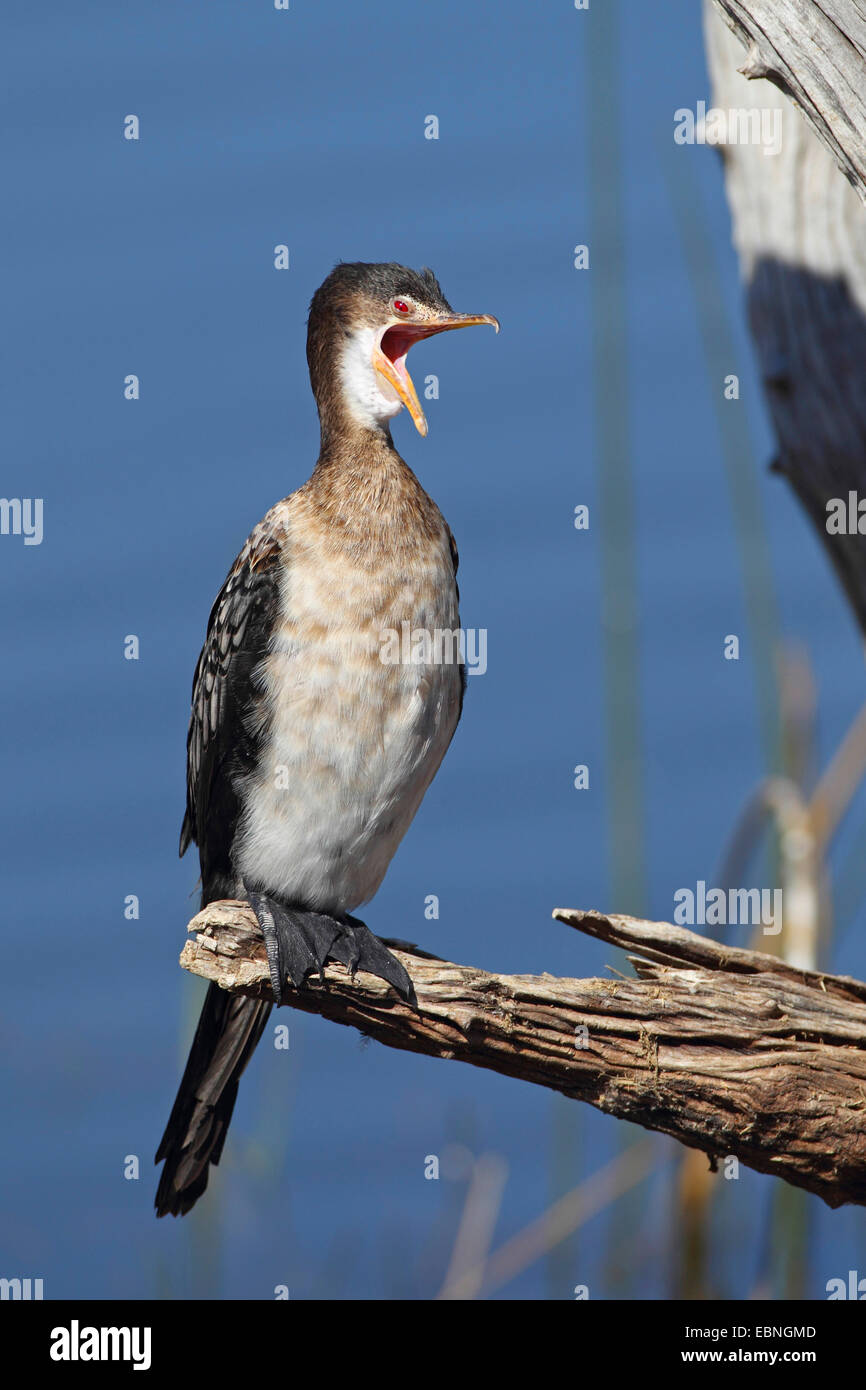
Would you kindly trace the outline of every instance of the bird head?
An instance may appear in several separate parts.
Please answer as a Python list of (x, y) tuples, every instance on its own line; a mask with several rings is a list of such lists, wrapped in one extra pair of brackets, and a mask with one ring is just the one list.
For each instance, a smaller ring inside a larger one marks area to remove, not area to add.
[(406, 364), (407, 353), (416, 342), (446, 331), (474, 325), (490, 324), (499, 332), (499, 322), (491, 315), (456, 314), (445, 298), (433, 272), (428, 267), (418, 271), (393, 263), (340, 263), (315, 293), (310, 308), (307, 351), (313, 388), (322, 411), (322, 393), (339, 389), (343, 404), (358, 425), (379, 429), (405, 405), (420, 435), (427, 435), (427, 423)]

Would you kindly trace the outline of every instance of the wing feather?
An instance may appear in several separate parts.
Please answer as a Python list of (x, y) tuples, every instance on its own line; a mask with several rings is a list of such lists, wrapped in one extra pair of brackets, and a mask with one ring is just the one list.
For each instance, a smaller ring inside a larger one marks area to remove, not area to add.
[(230, 571), (211, 609), (205, 641), (195, 668), (187, 742), (187, 804), (180, 837), (180, 855), (193, 843), (198, 844), (201, 864), (203, 905), (234, 890), (231, 850), (240, 809), (237, 779), (255, 766), (261, 738), (265, 699), (261, 676), (262, 661), (268, 652), (278, 613), (282, 559), (281, 528), (268, 516), (253, 532)]

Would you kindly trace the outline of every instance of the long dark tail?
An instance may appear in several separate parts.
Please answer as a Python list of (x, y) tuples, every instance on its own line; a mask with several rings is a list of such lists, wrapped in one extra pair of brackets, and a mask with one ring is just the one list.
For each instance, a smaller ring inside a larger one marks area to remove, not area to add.
[(272, 1007), (270, 1003), (228, 993), (211, 983), (205, 1000), (183, 1077), (155, 1162), (165, 1160), (155, 1200), (157, 1216), (186, 1214), (206, 1189), (210, 1164), (218, 1164), (237, 1096), (239, 1079), (262, 1034)]

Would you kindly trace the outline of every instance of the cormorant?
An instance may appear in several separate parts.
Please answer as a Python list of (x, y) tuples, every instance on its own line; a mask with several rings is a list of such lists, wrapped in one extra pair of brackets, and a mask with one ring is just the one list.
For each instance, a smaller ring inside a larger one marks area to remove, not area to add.
[[(389, 421), (405, 405), (422, 436), (428, 428), (405, 362), (412, 343), (449, 329), (499, 322), (489, 315), (455, 315), (430, 269), (415, 271), (394, 263), (340, 263), (313, 295), (308, 321), (307, 360), (321, 425), (321, 449), (313, 473), (301, 488), (274, 506), (250, 534), (213, 605), (194, 677), (187, 747), (187, 805), (180, 838), (181, 856), (194, 841), (200, 853), (202, 906), (222, 898), (248, 899), (263, 930), (276, 1003), (287, 977), (297, 988), (329, 958), (382, 977), (407, 999), (414, 999), (410, 978), (385, 945), (351, 914), (374, 895), (453, 737), (461, 711), (466, 672), (460, 662), (384, 662), (383, 634), (394, 631), (452, 632), (458, 628), (457, 549), (449, 527), (391, 441)], [(225, 992), (211, 983), (156, 1162), (165, 1160), (155, 1201), (158, 1216), (186, 1214), (206, 1188), (210, 1166), (220, 1159), (242, 1072), (267, 1024), (271, 1003)]]

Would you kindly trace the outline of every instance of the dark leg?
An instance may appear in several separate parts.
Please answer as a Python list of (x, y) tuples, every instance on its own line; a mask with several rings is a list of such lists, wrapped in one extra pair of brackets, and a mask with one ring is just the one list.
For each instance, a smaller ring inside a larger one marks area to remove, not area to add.
[(339, 918), (326, 913), (313, 912), (284, 904), (269, 894), (248, 890), (247, 895), (264, 935), (274, 997), (277, 1004), (281, 1002), (284, 983), (287, 977), (295, 988), (301, 988), (309, 974), (321, 973), (327, 958), (344, 964), (353, 976), (359, 968), (385, 980), (408, 1002), (415, 1003), (415, 994), (410, 978), (404, 968), (373, 933), (358, 919), (347, 915)]

